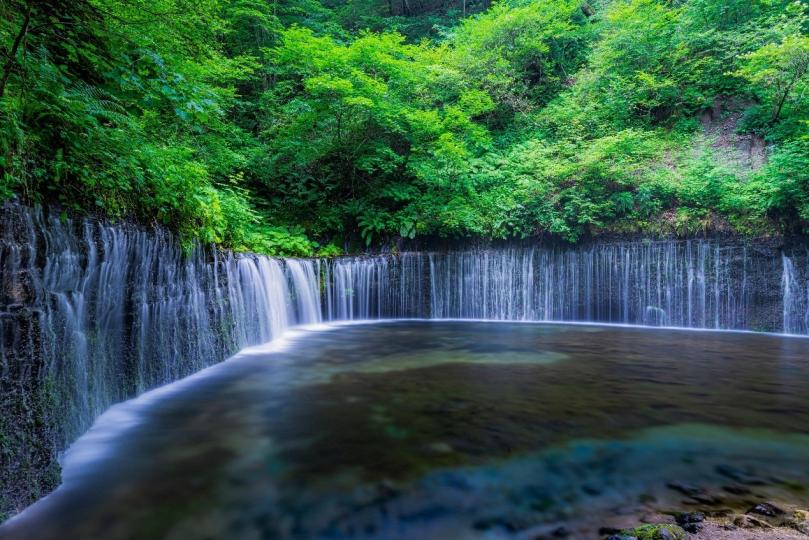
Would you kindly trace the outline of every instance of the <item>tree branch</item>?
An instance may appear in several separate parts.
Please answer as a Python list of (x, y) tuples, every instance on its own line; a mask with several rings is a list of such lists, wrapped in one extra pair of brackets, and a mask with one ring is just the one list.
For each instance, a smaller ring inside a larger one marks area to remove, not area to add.
[(17, 55), (20, 45), (27, 34), (30, 23), (32, 11), (32, 4), (29, 0), (26, 5), (26, 11), (22, 25), (13, 43), (12, 47), (7, 56), (7, 60), (3, 67), (3, 73), (0, 82), (0, 100), (4, 97), (6, 87), (16, 60)]

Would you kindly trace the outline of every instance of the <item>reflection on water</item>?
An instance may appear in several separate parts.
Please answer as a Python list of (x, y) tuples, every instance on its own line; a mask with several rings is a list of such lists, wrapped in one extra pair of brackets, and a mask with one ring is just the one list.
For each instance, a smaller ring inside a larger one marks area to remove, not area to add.
[(561, 523), (581, 537), (594, 536), (601, 520), (617, 513), (675, 509), (690, 501), (671, 485), (685, 484), (722, 492), (721, 505), (745, 504), (757, 496), (776, 497), (806, 504), (809, 496), (809, 340), (765, 335), (512, 323), (404, 321), (341, 327), (334, 331), (301, 333), (284, 351), (246, 353), (155, 395), (116, 407), (66, 455), (63, 487), (1, 528), (0, 537), (13, 539), (392, 538), (530, 538)]

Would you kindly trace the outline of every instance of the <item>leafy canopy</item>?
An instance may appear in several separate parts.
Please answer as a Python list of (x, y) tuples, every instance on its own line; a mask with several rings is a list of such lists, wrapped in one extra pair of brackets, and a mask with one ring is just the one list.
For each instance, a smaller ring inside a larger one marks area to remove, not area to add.
[[(331, 254), (418, 235), (520, 237), (549, 234), (571, 241), (608, 231), (689, 234), (710, 228), (751, 234), (806, 231), (809, 226), (809, 41), (806, 2), (791, 0), (599, 0), (551, 0), (380, 2), (365, 0), (155, 0), (8, 0), (0, 18), (0, 195), (169, 227), (189, 243), (199, 241), (279, 255)], [(752, 157), (738, 141), (767, 150)]]

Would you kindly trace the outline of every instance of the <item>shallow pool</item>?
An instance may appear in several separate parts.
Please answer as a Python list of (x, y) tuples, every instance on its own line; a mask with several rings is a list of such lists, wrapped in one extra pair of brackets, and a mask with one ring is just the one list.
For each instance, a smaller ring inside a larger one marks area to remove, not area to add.
[(809, 339), (741, 333), (522, 323), (396, 321), (338, 326), (296, 333), (285, 343), (251, 349), (197, 375), (113, 408), (64, 455), (64, 485), (0, 528), (0, 538), (19, 539), (386, 538), (531, 538), (562, 525), (575, 537), (597, 537), (598, 527), (615, 516), (685, 508), (701, 497), (718, 506), (744, 505), (765, 497), (809, 503)]

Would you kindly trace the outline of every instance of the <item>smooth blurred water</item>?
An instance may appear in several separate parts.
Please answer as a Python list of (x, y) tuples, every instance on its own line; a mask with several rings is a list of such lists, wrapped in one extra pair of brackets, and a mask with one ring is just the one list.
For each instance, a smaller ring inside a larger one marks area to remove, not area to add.
[[(250, 348), (224, 363), (110, 409), (65, 454), (63, 486), (0, 528), (0, 537), (6, 539), (245, 538), (526, 538), (562, 523), (580, 538), (595, 537), (598, 526), (615, 514), (687, 508), (683, 495), (666, 487), (669, 482), (684, 482), (723, 494), (723, 506), (743, 505), (758, 497), (809, 504), (809, 340), (762, 334), (526, 323), (403, 321), (322, 326), (261, 347)], [(722, 488), (740, 480), (754, 492), (738, 500)]]

